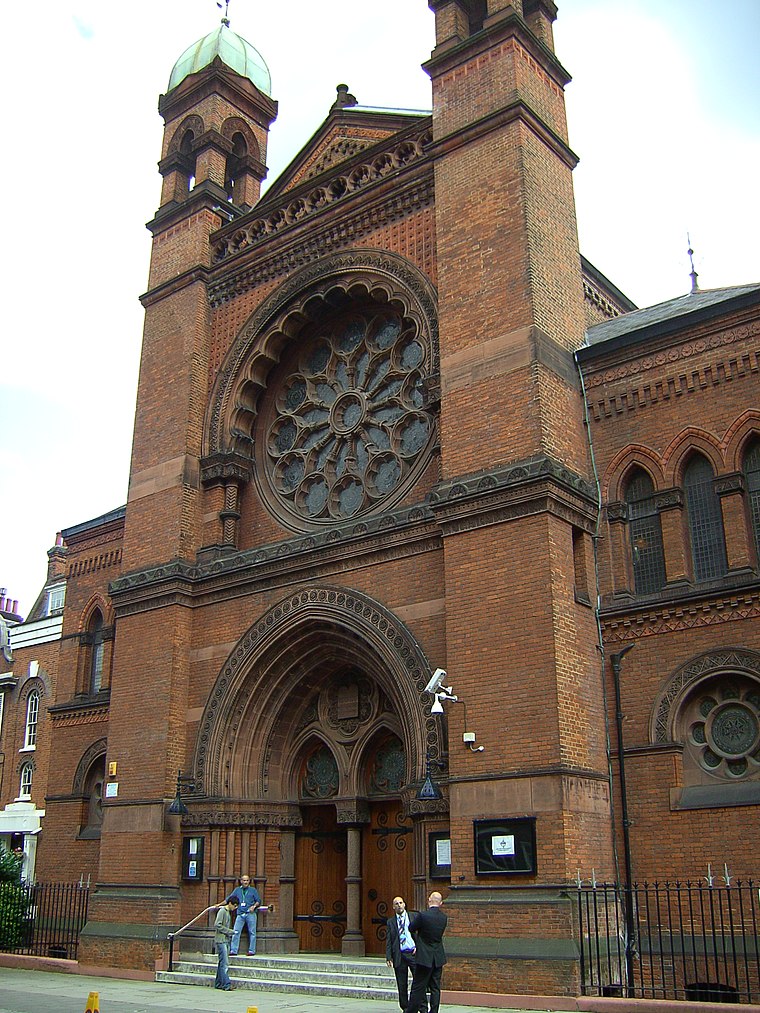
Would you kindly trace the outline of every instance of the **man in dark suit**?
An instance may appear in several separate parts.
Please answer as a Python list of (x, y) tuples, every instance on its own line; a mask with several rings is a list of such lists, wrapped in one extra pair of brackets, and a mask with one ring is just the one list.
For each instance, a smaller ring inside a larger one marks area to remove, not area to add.
[(443, 937), (447, 924), (447, 916), (440, 910), (443, 902), (440, 892), (432, 892), (428, 899), (428, 911), (416, 915), (410, 921), (410, 929), (416, 941), (416, 962), (413, 974), (413, 982), (410, 1000), (406, 1013), (422, 1013), (425, 1007), (425, 992), (430, 990), (430, 1013), (438, 1013), (440, 1005), (440, 991), (442, 968), (447, 961), (443, 943)]
[(408, 985), (410, 972), (414, 975), (416, 944), (409, 929), (410, 919), (419, 913), (414, 911), (408, 912), (403, 898), (397, 895), (392, 902), (394, 915), (386, 920), (386, 961), (389, 967), (393, 967), (397, 984), (400, 1009), (405, 1011), (409, 1004), (409, 994)]

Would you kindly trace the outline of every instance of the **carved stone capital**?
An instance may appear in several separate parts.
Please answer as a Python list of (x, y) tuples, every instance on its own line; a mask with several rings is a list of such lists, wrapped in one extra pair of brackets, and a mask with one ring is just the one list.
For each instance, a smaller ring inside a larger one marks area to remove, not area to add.
[(627, 503), (621, 501), (617, 501), (606, 504), (607, 519), (611, 523), (625, 523), (628, 519), (628, 508)]
[(201, 463), (201, 484), (207, 487), (230, 481), (236, 481), (242, 484), (248, 483), (252, 479), (253, 469), (253, 462), (239, 454), (232, 452), (218, 453), (202, 458)]
[(654, 504), (657, 510), (661, 511), (675, 509), (682, 509), (684, 505), (684, 497), (683, 490), (679, 488), (673, 488), (668, 490), (664, 490), (657, 493), (654, 498)]
[(737, 493), (743, 493), (745, 490), (745, 482), (744, 475), (740, 472), (735, 472), (730, 474), (717, 477), (713, 482), (713, 488), (718, 496), (722, 496)]
[(365, 800), (353, 800), (345, 802), (336, 802), (337, 823), (340, 825), (362, 825), (370, 822), (369, 806)]

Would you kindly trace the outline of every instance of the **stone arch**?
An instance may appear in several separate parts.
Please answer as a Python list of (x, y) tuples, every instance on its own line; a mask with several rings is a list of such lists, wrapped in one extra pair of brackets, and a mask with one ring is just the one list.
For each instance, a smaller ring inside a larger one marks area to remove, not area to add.
[(725, 455), (728, 468), (737, 472), (743, 470), (745, 450), (748, 444), (753, 438), (760, 437), (760, 412), (753, 409), (742, 414), (727, 431), (725, 438), (726, 451)]
[[(370, 778), (371, 774), (370, 763), (376, 756), (376, 747), (392, 737), (400, 740), (403, 753), (403, 740), (399, 734), (399, 729), (393, 727), (390, 722), (384, 721), (376, 727), (372, 728), (358, 749), (358, 753), (356, 765), (357, 787), (357, 794), (366, 796), (373, 794)], [(394, 787), (389, 793), (394, 794), (401, 789), (399, 784), (398, 789)], [(404, 752), (404, 760), (407, 765), (406, 755)], [(409, 772), (407, 768), (406, 775), (407, 781)]]
[(602, 482), (602, 491), (603, 499), (607, 501), (615, 501), (622, 500), (626, 484), (633, 468), (639, 467), (648, 473), (652, 479), (655, 490), (661, 490), (664, 486), (664, 477), (660, 457), (651, 449), (643, 445), (632, 445), (618, 452), (608, 466)]
[(85, 781), (92, 766), (95, 761), (105, 756), (107, 749), (107, 738), (102, 738), (92, 743), (83, 753), (77, 766), (72, 785), (72, 794), (80, 796), (83, 794)]
[(114, 621), (113, 612), (111, 604), (101, 593), (95, 592), (88, 601), (80, 614), (79, 629), (79, 633), (86, 633), (92, 618), (96, 609), (100, 611), (105, 626), (111, 626)]
[(260, 159), (260, 148), (257, 140), (250, 126), (246, 121), (239, 117), (228, 117), (221, 126), (221, 133), (227, 140), (232, 141), (235, 134), (241, 134), (245, 141), (247, 148), (247, 155), (256, 159)]
[(663, 470), (667, 477), (668, 484), (672, 486), (682, 486), (684, 471), (689, 461), (694, 454), (700, 454), (709, 461), (716, 476), (720, 475), (725, 469), (722, 449), (719, 442), (715, 436), (705, 430), (695, 427), (689, 427), (684, 430), (673, 440), (663, 456)]
[(735, 673), (749, 676), (760, 682), (760, 653), (739, 647), (727, 647), (708, 651), (699, 655), (680, 666), (666, 678), (655, 701), (650, 720), (650, 742), (655, 743), (666, 743), (674, 741), (674, 726), (681, 704), (697, 684), (719, 673)]
[[(287, 786), (291, 797), (301, 802), (305, 797), (311, 801), (321, 801), (327, 803), (346, 793), (344, 789), (346, 771), (342, 767), (340, 760), (336, 755), (332, 744), (323, 736), (313, 730), (309, 730), (298, 744), (294, 752), (293, 759), (290, 769), (286, 774)], [(323, 748), (329, 752), (337, 767), (338, 779), (334, 792), (329, 794), (310, 796), (303, 794), (300, 779), (304, 763), (320, 749)]]
[(400, 735), (407, 755), (409, 781), (423, 776), (426, 751), (436, 760), (444, 753), (436, 719), (423, 712), (431, 666), (408, 628), (386, 608), (360, 592), (328, 586), (317, 586), (297, 591), (270, 608), (240, 639), (220, 671), (204, 711), (194, 753), (193, 768), (197, 790), (213, 797), (283, 798), (293, 791), (283, 771), (291, 769), (286, 753), (308, 728), (317, 728), (326, 716), (331, 728), (330, 745), (350, 758), (361, 738), (350, 725), (329, 714), (330, 694), (319, 693), (331, 684), (333, 671), (357, 672), (367, 685), (359, 688), (359, 714), (367, 713), (367, 720), (390, 709), (397, 717)]
[(285, 347), (295, 340), (306, 323), (334, 307), (363, 298), (394, 306), (415, 324), (427, 348), (425, 372), (428, 376), (438, 374), (438, 343), (436, 298), (433, 287), (425, 276), (407, 259), (394, 253), (360, 249), (325, 257), (296, 272), (274, 291), (251, 316), (227, 353), (212, 390), (204, 426), (204, 456), (232, 452), (249, 457), (252, 451), (251, 431), (258, 412), (259, 401), (271, 369), (279, 362)]
[(185, 117), (178, 123), (170, 137), (167, 147), (167, 153), (173, 153), (180, 150), (184, 138), (189, 130), (195, 140), (205, 132), (205, 127), (204, 122), (200, 115), (194, 113)]

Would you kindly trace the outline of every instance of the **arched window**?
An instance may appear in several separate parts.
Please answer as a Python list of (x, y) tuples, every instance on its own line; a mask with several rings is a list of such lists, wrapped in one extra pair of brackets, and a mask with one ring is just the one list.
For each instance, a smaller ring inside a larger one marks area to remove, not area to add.
[(88, 626), (88, 638), (90, 650), (89, 655), (89, 689), (91, 694), (98, 693), (102, 685), (104, 646), (104, 628), (102, 613), (97, 609), (93, 614)]
[(750, 443), (744, 455), (743, 469), (745, 478), (751, 527), (753, 532), (758, 559), (760, 559), (760, 439), (754, 438)]
[(727, 569), (726, 555), (721, 506), (713, 484), (714, 474), (710, 463), (702, 455), (695, 455), (686, 468), (683, 481), (691, 544), (694, 580), (699, 582), (722, 577)]
[(26, 799), (31, 797), (33, 774), (33, 763), (27, 762), (21, 766), (19, 798)]
[(238, 179), (241, 167), (248, 154), (248, 149), (246, 141), (242, 133), (238, 131), (233, 134), (232, 138), (233, 150), (227, 157), (226, 163), (225, 180), (225, 187), (228, 200), (233, 201), (236, 197), (236, 183)]
[(662, 589), (666, 582), (666, 575), (660, 515), (655, 504), (653, 483), (651, 478), (643, 469), (637, 468), (632, 474), (626, 488), (625, 499), (628, 509), (629, 529), (635, 590), (636, 594), (653, 594)]
[(27, 705), (25, 730), (24, 749), (30, 749), (36, 748), (37, 736), (37, 730), (39, 711), (39, 693), (35, 690), (30, 693), (28, 698)]
[(180, 151), (185, 158), (185, 164), (187, 168), (187, 173), (188, 191), (193, 189), (195, 182), (195, 154), (193, 150), (193, 146), (195, 138), (194, 133), (191, 129), (187, 129), (184, 134), (180, 146)]

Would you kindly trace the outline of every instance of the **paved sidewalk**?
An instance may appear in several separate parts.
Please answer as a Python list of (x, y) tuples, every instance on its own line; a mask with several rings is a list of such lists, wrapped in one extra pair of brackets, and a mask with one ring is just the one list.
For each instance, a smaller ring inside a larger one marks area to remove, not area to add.
[[(250, 1007), (257, 1007), (259, 1013), (362, 1013), (398, 1013), (397, 1003), (360, 999), (345, 999), (327, 996), (309, 996), (242, 990), (225, 993), (212, 988), (59, 973), (0, 967), (0, 1013), (84, 1013), (90, 991), (99, 993), (99, 1013), (179, 1013), (186, 1010), (201, 1013), (246, 1013)], [(441, 1013), (484, 1013), (483, 1007), (441, 1004)]]

